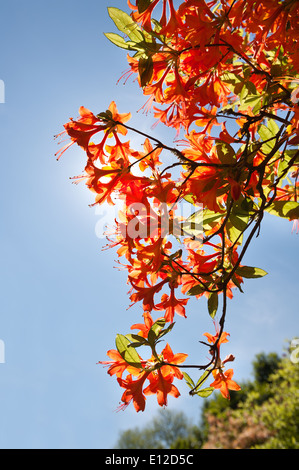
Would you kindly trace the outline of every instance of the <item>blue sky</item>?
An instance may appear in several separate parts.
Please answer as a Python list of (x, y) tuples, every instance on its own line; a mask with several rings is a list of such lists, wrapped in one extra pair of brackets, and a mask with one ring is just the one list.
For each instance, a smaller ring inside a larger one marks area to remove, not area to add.
[[(106, 109), (112, 100), (116, 101), (120, 112), (132, 112), (132, 124), (149, 131), (152, 122), (136, 111), (145, 102), (136, 84), (129, 80), (126, 86), (115, 83), (127, 68), (125, 53), (108, 42), (102, 33), (115, 30), (107, 14), (107, 5), (126, 9), (126, 2), (118, 0), (53, 0), (49, 2), (12, 0), (1, 5), (0, 56), (0, 78), (5, 82), (5, 103), (0, 104), (0, 140), (2, 168), (0, 208), (1, 294), (0, 339), (5, 343), (5, 363), (0, 364), (0, 448), (111, 448), (116, 442), (119, 431), (132, 426), (144, 426), (157, 410), (156, 397), (149, 397), (145, 413), (137, 413), (130, 407), (124, 412), (115, 413), (122, 391), (97, 362), (106, 359), (106, 351), (114, 346), (116, 333), (127, 333), (131, 324), (141, 320), (141, 306), (126, 310), (129, 304), (125, 272), (114, 269), (115, 251), (100, 251), (105, 241), (97, 237), (95, 229), (101, 215), (89, 207), (94, 198), (83, 185), (72, 185), (68, 177), (80, 174), (84, 167), (84, 154), (73, 147), (57, 162), (54, 155), (58, 148), (53, 136), (62, 130), (62, 126), (69, 118), (77, 116), (79, 106), (83, 105), (97, 113)], [(264, 279), (246, 281), (243, 294), (238, 294), (229, 302), (227, 329), (231, 334), (230, 343), (225, 346), (224, 354), (231, 352), (237, 357), (234, 365), (236, 382), (250, 378), (252, 360), (257, 353), (274, 351), (281, 353), (286, 340), (299, 336), (297, 316), (298, 304), (297, 288), (298, 236), (291, 232), (292, 224), (269, 215), (265, 222), (260, 236), (248, 251), (245, 264), (261, 267), (270, 273)], [(190, 302), (187, 319), (179, 318), (169, 340), (174, 352), (188, 352), (191, 361), (201, 361), (207, 352), (198, 343), (205, 331), (214, 331), (204, 302)], [(182, 396), (180, 400), (170, 399), (169, 409), (184, 411), (197, 422), (201, 400), (188, 397), (187, 387), (179, 383)], [(164, 137), (163, 128), (157, 127), (154, 135)]]

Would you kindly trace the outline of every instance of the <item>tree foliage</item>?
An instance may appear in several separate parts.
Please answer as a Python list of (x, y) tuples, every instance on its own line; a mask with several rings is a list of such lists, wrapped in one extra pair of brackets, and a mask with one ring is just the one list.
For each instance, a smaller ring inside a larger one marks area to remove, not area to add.
[[(205, 408), (206, 432), (206, 439), (203, 448), (230, 448), (234, 449), (242, 448), (277, 449), (299, 449), (299, 396), (298, 392), (299, 380), (299, 370), (298, 363), (291, 362), (289, 354), (277, 361), (277, 355), (273, 353), (268, 355), (258, 355), (253, 363), (255, 381), (246, 386), (245, 399), (241, 400), (234, 408), (228, 406), (219, 413), (219, 409), (211, 404)], [(260, 376), (259, 358), (263, 356), (264, 372), (269, 371)]]
[[(174, 5), (174, 0), (128, 0), (128, 12), (112, 7), (108, 7), (108, 13), (118, 32), (106, 33), (107, 39), (126, 52), (130, 70), (123, 77), (136, 76), (139, 87), (146, 99), (145, 109), (153, 111), (156, 121), (177, 132), (173, 145), (166, 144), (156, 137), (129, 125), (131, 112), (120, 113), (114, 100), (100, 112), (80, 107), (78, 118), (69, 121), (60, 135), (67, 134), (71, 141), (57, 153), (58, 159), (72, 144), (78, 144), (86, 153), (87, 161), (83, 174), (75, 178), (75, 182), (83, 180), (95, 196), (95, 205), (107, 203), (113, 206), (117, 197), (122, 207), (116, 216), (114, 232), (108, 236), (108, 246), (115, 247), (122, 266), (127, 270), (131, 305), (142, 304), (144, 321), (130, 327), (138, 333), (118, 333), (114, 348), (108, 351), (109, 361), (100, 361), (109, 366), (108, 373), (115, 376), (122, 390), (122, 410), (132, 403), (137, 411), (144, 411), (147, 397), (154, 394), (160, 406), (167, 405), (168, 396), (180, 397), (176, 381), (185, 379), (191, 394), (207, 398), (216, 388), (229, 400), (231, 391), (241, 390), (233, 378), (234, 370), (226, 364), (234, 360), (234, 356), (221, 357), (221, 344), (228, 341), (229, 333), (224, 330), (228, 304), (236, 289), (243, 292), (248, 279), (260, 278), (268, 274), (261, 268), (244, 264), (248, 247), (259, 233), (265, 212), (293, 221), (294, 227), (298, 227), (299, 123), (299, 58), (298, 33), (299, 3), (295, 0), (269, 0), (262, 2), (238, 0), (182, 0)], [(173, 352), (168, 342), (164, 348), (159, 347), (161, 340), (172, 331), (177, 314), (186, 318), (187, 305), (192, 298), (206, 300), (208, 313), (213, 321), (220, 316), (215, 333), (204, 333), (210, 359), (196, 364), (185, 364), (187, 354)], [(143, 148), (133, 148), (131, 139), (126, 141), (127, 134), (144, 138)], [(186, 367), (200, 376), (185, 373)], [(187, 205), (188, 215), (183, 210)]]
[[(163, 410), (143, 429), (138, 428), (125, 431), (121, 433), (116, 448), (141, 448), (154, 449), (158, 448), (181, 449), (298, 449), (299, 445), (299, 397), (298, 393), (299, 379), (299, 366), (290, 361), (289, 354), (284, 357), (278, 357), (276, 353), (260, 353), (253, 362), (253, 380), (242, 384), (242, 392), (233, 392), (230, 401), (224, 399), (221, 394), (216, 394), (204, 403), (201, 412), (201, 418), (197, 425), (191, 424), (183, 413), (172, 412), (168, 410)], [(260, 357), (263, 357), (263, 375), (260, 374)]]
[(185, 446), (188, 448), (192, 448), (192, 443), (196, 443), (197, 447), (201, 438), (199, 429), (191, 424), (184, 414), (183, 412), (172, 412), (167, 409), (161, 409), (145, 429), (141, 429), (138, 427), (134, 429), (129, 429), (121, 433), (115, 447), (119, 449), (159, 449), (182, 448)]

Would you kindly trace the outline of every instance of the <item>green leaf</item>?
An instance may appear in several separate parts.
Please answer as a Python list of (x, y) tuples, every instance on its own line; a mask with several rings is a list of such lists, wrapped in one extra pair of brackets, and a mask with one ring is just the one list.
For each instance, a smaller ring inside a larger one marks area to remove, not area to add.
[(148, 342), (152, 348), (153, 347), (154, 347), (156, 343), (160, 336), (160, 334), (164, 327), (166, 322), (165, 318), (157, 320), (154, 324), (153, 324), (148, 333)]
[(239, 95), (240, 94), (243, 87), (244, 81), (244, 79), (238, 75), (230, 72), (225, 72), (222, 77), (222, 81), (226, 83), (230, 89), (235, 95)]
[(117, 8), (113, 7), (108, 7), (108, 13), (110, 17), (115, 24), (119, 31), (123, 32), (125, 34), (133, 41), (137, 43), (143, 41), (143, 37), (141, 29), (139, 27), (128, 14)]
[(136, 350), (132, 347), (130, 347), (131, 342), (124, 335), (118, 334), (115, 341), (116, 347), (119, 353), (122, 357), (128, 364), (137, 368), (142, 368), (142, 365), (138, 354)]
[(194, 195), (190, 194), (189, 194), (185, 196), (184, 195), (184, 200), (185, 200), (191, 204), (195, 205), (196, 199)]
[(210, 318), (214, 318), (217, 312), (218, 308), (218, 293), (216, 292), (214, 292), (210, 294), (208, 300), (208, 307), (209, 315), (212, 317)]
[[(238, 108), (239, 111), (245, 110), (249, 107), (253, 108), (257, 106), (258, 107), (259, 105), (260, 107), (259, 102), (261, 102), (261, 95), (257, 93), (257, 91), (255, 86), (250, 80), (248, 76), (248, 81), (244, 82), (244, 84), (241, 90), (238, 94), (240, 99), (240, 104)], [(245, 72), (243, 69), (243, 71), (245, 77)]]
[(181, 225), (182, 232), (187, 235), (197, 237), (203, 233), (203, 213), (202, 208), (189, 216)]
[(152, 331), (154, 333), (155, 337), (158, 337), (160, 332), (164, 328), (166, 321), (163, 317), (162, 319), (157, 320), (152, 326), (149, 331)]
[(153, 61), (150, 55), (149, 57), (145, 58), (140, 57), (138, 64), (138, 69), (140, 80), (141, 87), (143, 87), (147, 85), (150, 81), (152, 77), (153, 71)]
[(263, 144), (261, 148), (264, 153), (266, 154), (271, 152), (275, 145), (277, 132), (276, 130), (275, 123), (273, 125), (273, 120), (271, 119), (272, 120), (268, 120), (267, 125), (261, 124), (258, 129), (258, 133), (264, 142), (268, 140), (269, 141), (264, 144)]
[(208, 387), (204, 389), (202, 389), (196, 392), (197, 395), (201, 397), (205, 398), (209, 396), (213, 393), (214, 389), (214, 387)]
[(222, 213), (216, 213), (213, 211), (206, 209), (205, 208), (203, 215), (203, 224), (204, 230), (209, 230), (211, 229), (218, 224), (223, 215)]
[(192, 379), (186, 372), (182, 372), (183, 375), (187, 384), (191, 389), (195, 388), (195, 385)]
[(124, 38), (117, 34), (113, 33), (104, 33), (105, 36), (115, 45), (123, 49), (130, 50), (136, 50), (128, 44), (129, 43), (125, 41)]
[(299, 203), (294, 201), (274, 201), (270, 206), (265, 209), (265, 210), (271, 214), (284, 218), (288, 218), (290, 220), (298, 219), (299, 217)]
[[(192, 388), (190, 384), (187, 384), (191, 387), (190, 388), (195, 389), (193, 393), (191, 394), (195, 395), (195, 394), (200, 396), (202, 397), (206, 397), (210, 396), (214, 389), (213, 387), (207, 387), (203, 389), (201, 389), (201, 387), (210, 375), (210, 371), (208, 370), (206, 370), (198, 380), (195, 386), (192, 380)], [(193, 379), (188, 378), (191, 380)]]
[(172, 323), (166, 328), (160, 331), (159, 336), (158, 334), (159, 339), (163, 336), (167, 334), (171, 331), (175, 324), (175, 322)]
[(242, 243), (243, 233), (247, 226), (249, 220), (249, 216), (253, 213), (253, 204), (251, 200), (244, 198), (237, 202), (235, 202), (227, 222), (226, 229), (227, 227), (228, 236), (232, 243), (236, 242), (237, 238), (240, 245)]
[(260, 95), (250, 95), (248, 96), (242, 100), (242, 105), (238, 107), (240, 111), (245, 110), (249, 107), (251, 107), (253, 111), (254, 109), (254, 114), (258, 111), (260, 110), (262, 103), (262, 96)]
[(299, 163), (299, 157), (298, 150), (296, 149), (290, 149), (285, 152), (284, 157), (285, 159), (289, 160), (295, 156), (296, 154), (297, 156), (297, 157), (294, 162), (294, 164), (297, 163)]
[(195, 386), (200, 388), (204, 383), (207, 379), (210, 374), (209, 370), (206, 370), (200, 377), (197, 382)]
[(216, 149), (219, 160), (224, 164), (232, 164), (236, 163), (236, 157), (235, 152), (232, 146), (226, 142), (218, 140), (216, 143)]
[(151, 2), (151, 0), (137, 0), (136, 4), (138, 9), (138, 12), (139, 14), (144, 12), (149, 6)]
[[(261, 124), (258, 129), (258, 132), (260, 136), (263, 140), (267, 140), (271, 138), (271, 137), (275, 137), (275, 133), (273, 133), (271, 129), (267, 126), (265, 124)], [(273, 143), (272, 147), (274, 145)]]
[(233, 283), (234, 283), (241, 293), (244, 293), (242, 289), (240, 284), (235, 275), (233, 275), (232, 278)]
[(273, 136), (275, 136), (277, 135), (279, 131), (279, 127), (275, 120), (273, 119), (269, 119), (267, 123), (268, 127), (268, 129), (272, 132)]
[(130, 342), (130, 344), (128, 344), (128, 348), (133, 348), (140, 347), (140, 346), (148, 344), (148, 342), (146, 339), (139, 335), (135, 334), (128, 334), (125, 336)]
[(249, 219), (249, 215), (245, 213), (236, 213), (232, 212), (229, 217), (226, 228), (227, 228), (228, 235), (231, 242), (234, 243), (238, 239), (239, 244), (241, 244), (242, 243), (243, 233), (247, 226), (248, 221)]
[(259, 278), (264, 276), (268, 274), (267, 272), (259, 268), (247, 266), (240, 266), (236, 269), (236, 273), (242, 277), (249, 278)]
[(204, 293), (205, 292), (204, 288), (200, 285), (199, 284), (194, 286), (187, 292), (187, 295), (199, 295)]
[(232, 243), (237, 243), (240, 245), (242, 244), (243, 240), (243, 235), (241, 231), (239, 230), (232, 224), (230, 219), (229, 219), (226, 225), (227, 234), (229, 239)]
[(249, 217), (248, 213), (243, 213), (233, 212), (233, 210), (229, 218), (229, 219), (234, 227), (240, 232), (244, 231), (246, 229)]

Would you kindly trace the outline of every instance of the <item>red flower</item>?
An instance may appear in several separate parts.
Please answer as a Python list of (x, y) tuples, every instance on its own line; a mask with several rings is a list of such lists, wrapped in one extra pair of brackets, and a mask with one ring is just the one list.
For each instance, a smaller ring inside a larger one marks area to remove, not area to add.
[(58, 152), (55, 154), (58, 160), (65, 151), (72, 145), (76, 143), (80, 146), (86, 151), (90, 140), (93, 135), (101, 130), (105, 129), (105, 125), (100, 125), (101, 121), (90, 111), (84, 107), (82, 105), (79, 110), (80, 117), (76, 120), (71, 119), (70, 121), (64, 125), (65, 131), (64, 131), (54, 137), (59, 137), (66, 134), (71, 138), (71, 142), (65, 146)]
[[(210, 343), (214, 345), (219, 336), (219, 330), (218, 332), (217, 330), (216, 335), (212, 335), (209, 333), (204, 333), (204, 336), (206, 336), (209, 342)], [(227, 336), (230, 336), (230, 334), (226, 332), (222, 332), (222, 333), (219, 340), (217, 344), (218, 349), (222, 343), (227, 343), (228, 341)]]
[(229, 369), (225, 372), (220, 371), (222, 370), (213, 370), (212, 373), (214, 377), (215, 381), (210, 384), (210, 386), (220, 390), (221, 393), (224, 398), (229, 399), (230, 399), (230, 397), (229, 390), (233, 390), (237, 391), (242, 389), (241, 388), (237, 383), (232, 380), (231, 379), (234, 373), (233, 369)]
[(145, 399), (143, 391), (143, 385), (145, 381), (150, 373), (149, 371), (145, 371), (140, 374), (137, 380), (132, 380), (132, 376), (130, 375), (127, 376), (126, 380), (119, 378), (117, 379), (121, 387), (126, 389), (123, 394), (121, 399), (123, 403), (120, 407), (120, 409), (126, 408), (130, 403), (133, 399), (133, 404), (137, 412), (144, 411), (145, 407)]
[(144, 312), (143, 316), (144, 318), (144, 323), (142, 324), (133, 324), (131, 327), (131, 329), (139, 329), (139, 335), (143, 337), (143, 338), (147, 338), (148, 337), (148, 333), (154, 322), (149, 312)]
[(179, 368), (174, 366), (174, 364), (180, 364), (185, 361), (188, 355), (183, 353), (181, 353), (173, 354), (173, 353), (168, 343), (167, 343), (165, 348), (163, 349), (162, 354), (163, 359), (162, 360), (172, 365), (165, 365), (161, 367), (161, 371), (164, 377), (165, 376), (172, 375), (179, 379), (183, 379), (183, 375)]
[(161, 302), (155, 306), (155, 310), (165, 310), (164, 316), (167, 322), (173, 322), (174, 317), (175, 313), (181, 316), (186, 317), (185, 310), (185, 306), (189, 299), (177, 299), (175, 296), (175, 290), (173, 286), (170, 286), (171, 291), (169, 297), (167, 294), (163, 294), (161, 298)]
[(155, 306), (154, 299), (154, 295), (161, 290), (163, 286), (167, 281), (167, 279), (162, 280), (157, 284), (149, 287), (145, 287), (143, 282), (141, 285), (134, 282), (130, 279), (131, 284), (137, 292), (131, 294), (130, 299), (135, 303), (143, 299), (143, 306), (144, 310), (148, 311), (152, 311)]
[(122, 357), (117, 350), (109, 350), (108, 352), (107, 350), (107, 355), (113, 360), (111, 361), (99, 361), (98, 364), (109, 365), (108, 374), (111, 376), (115, 374), (117, 378), (118, 377), (121, 378), (124, 371), (127, 370), (134, 375), (138, 375), (140, 373), (140, 369), (134, 367), (129, 365)]
[(171, 374), (164, 376), (161, 371), (162, 370), (158, 370), (151, 373), (149, 377), (150, 383), (144, 390), (144, 394), (147, 395), (153, 394), (157, 394), (157, 400), (160, 406), (167, 406), (167, 399), (168, 393), (176, 398), (180, 396), (180, 393), (176, 387), (172, 384), (173, 380), (173, 375)]
[[(130, 119), (132, 113), (119, 114), (115, 103), (113, 100), (109, 106), (108, 110), (106, 112), (96, 116), (89, 110), (82, 106), (79, 109), (80, 117), (76, 120), (71, 119), (70, 121), (64, 125), (65, 131), (64, 131), (56, 136), (57, 137), (67, 134), (71, 138), (71, 142), (65, 146), (58, 152), (56, 154), (58, 160), (64, 152), (73, 144), (76, 143), (86, 151), (89, 159), (94, 159), (95, 148), (94, 144), (90, 144), (90, 140), (93, 135), (101, 131), (107, 131), (103, 138), (102, 142), (98, 146), (102, 152), (104, 143), (111, 132), (115, 133), (118, 132), (123, 135), (126, 135), (127, 129), (120, 124), (115, 124), (115, 122), (124, 123)], [(91, 145), (93, 152), (89, 152), (89, 145)]]

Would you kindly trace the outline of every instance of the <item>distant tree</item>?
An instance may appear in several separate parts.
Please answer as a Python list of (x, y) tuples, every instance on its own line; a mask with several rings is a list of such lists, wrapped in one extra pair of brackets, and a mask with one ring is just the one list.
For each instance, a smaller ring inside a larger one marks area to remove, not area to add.
[(226, 401), (220, 393), (206, 401), (202, 409), (198, 425), (192, 425), (183, 412), (172, 412), (165, 409), (160, 411), (150, 424), (144, 429), (136, 428), (122, 432), (115, 448), (138, 449), (146, 448), (151, 449), (213, 449), (217, 448), (230, 449), (250, 449), (254, 448), (277, 449), (299, 449), (299, 364), (291, 361), (289, 353), (280, 358), (276, 353), (265, 354), (261, 353), (256, 356), (253, 362), (253, 381), (242, 384), (242, 390), (231, 394), (231, 399)]
[(187, 437), (179, 437), (172, 443), (170, 448), (173, 449), (199, 449), (202, 447), (203, 441), (203, 435), (202, 431), (198, 426), (194, 425), (190, 429), (189, 433)]
[(160, 449), (162, 448), (160, 444), (157, 440), (151, 428), (147, 429), (141, 429), (138, 427), (134, 427), (136, 428), (126, 430), (121, 433), (117, 442), (115, 446), (116, 449)]
[(115, 448), (122, 449), (159, 449), (182, 448), (198, 448), (202, 443), (202, 437), (199, 428), (192, 425), (183, 412), (176, 412), (165, 409), (159, 411), (153, 421), (143, 429), (137, 427), (133, 429), (122, 432), (116, 444)]
[(257, 383), (266, 383), (269, 381), (269, 377), (277, 370), (280, 360), (279, 356), (275, 353), (270, 353), (266, 355), (265, 353), (261, 353), (256, 355), (254, 362), (253, 360), (254, 377)]
[(203, 412), (205, 424), (205, 441), (203, 448), (210, 448), (239, 449), (243, 448), (288, 449), (299, 449), (299, 365), (291, 362), (288, 355), (280, 359), (276, 354), (259, 354), (253, 363), (254, 369), (254, 382), (242, 388), (245, 399), (239, 399), (237, 406), (232, 406), (220, 397), (211, 400), (205, 408)]
[(267, 385), (268, 392), (270, 396), (262, 405), (256, 404), (255, 392), (251, 392), (239, 413), (247, 412), (248, 409), (256, 424), (263, 425), (271, 432), (271, 436), (262, 444), (257, 444), (255, 448), (276, 449), (299, 449), (299, 363), (292, 363), (288, 355), (280, 363), (279, 368), (270, 377), (271, 381)]
[(241, 383), (241, 390), (237, 392), (233, 391), (230, 392), (230, 400), (225, 400), (221, 394), (216, 394), (203, 404), (202, 413), (203, 424), (205, 421), (205, 415), (209, 414), (218, 417), (222, 417), (227, 411), (236, 409), (247, 399), (249, 392), (258, 388), (259, 402), (261, 403), (269, 397), (268, 389), (265, 388), (266, 384), (269, 383), (269, 378), (278, 368), (280, 362), (280, 358), (278, 354), (274, 353), (264, 354), (266, 353), (258, 353), (252, 362), (253, 372), (252, 372), (254, 380)]

